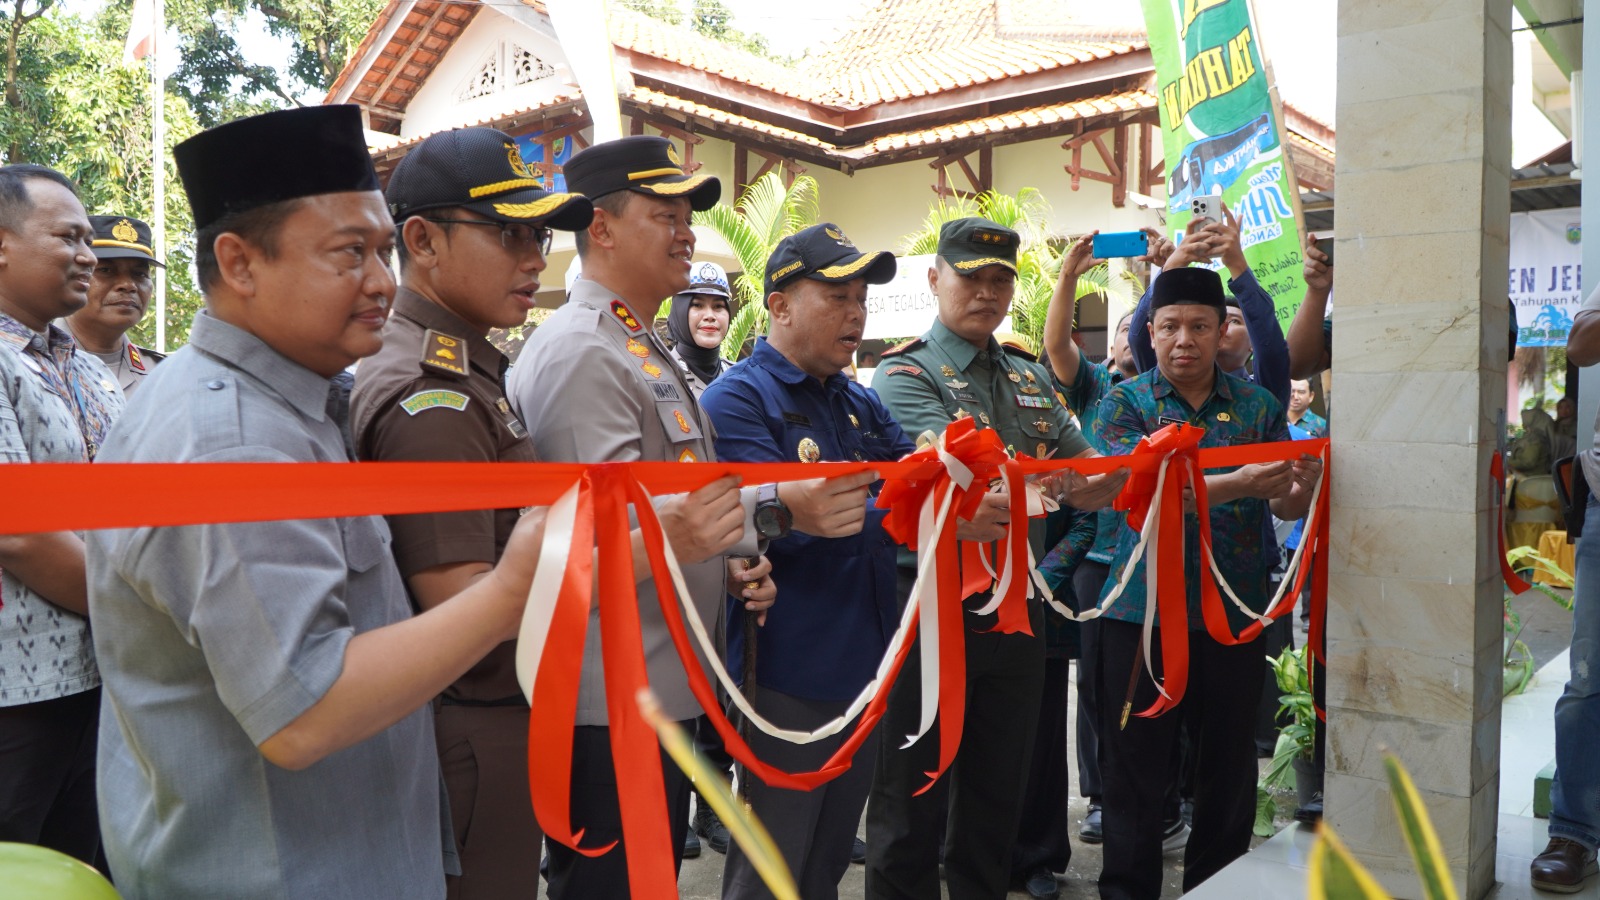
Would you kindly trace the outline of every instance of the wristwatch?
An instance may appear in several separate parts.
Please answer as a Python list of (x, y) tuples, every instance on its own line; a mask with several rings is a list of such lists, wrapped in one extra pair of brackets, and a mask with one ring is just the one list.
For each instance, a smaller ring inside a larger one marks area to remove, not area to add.
[(758, 486), (757, 499), (752, 520), (759, 535), (768, 540), (777, 540), (789, 536), (792, 524), (792, 514), (778, 497), (777, 485), (773, 482)]

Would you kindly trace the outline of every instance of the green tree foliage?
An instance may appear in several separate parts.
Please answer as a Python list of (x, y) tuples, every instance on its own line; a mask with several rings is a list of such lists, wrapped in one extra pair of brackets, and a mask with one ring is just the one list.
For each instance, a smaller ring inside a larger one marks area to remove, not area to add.
[[(745, 32), (733, 26), (732, 13), (722, 0), (690, 0), (690, 11), (686, 23), (697, 32), (711, 38), (765, 57), (774, 57), (765, 36)], [(676, 0), (620, 0), (623, 7), (672, 24), (685, 24), (684, 11)]]
[[(167, 0), (167, 18), (179, 30), (181, 62), (172, 78), (172, 88), (189, 102), (203, 128), (267, 108), (297, 104), (296, 98), (310, 94), (317, 98), (328, 89), (383, 7), (385, 0)], [(289, 59), (268, 66), (248, 59), (235, 36), (259, 15), (270, 33), (290, 42)]]
[(716, 231), (739, 258), (741, 271), (733, 284), (737, 306), (721, 351), (725, 359), (736, 360), (742, 356), (748, 342), (766, 331), (767, 316), (764, 301), (763, 281), (767, 260), (781, 239), (817, 222), (819, 215), (819, 187), (812, 177), (801, 175), (786, 187), (779, 173), (769, 172), (749, 187), (733, 206), (723, 203), (696, 215), (696, 221)]
[[(33, 162), (51, 166), (74, 179), (88, 213), (128, 215), (152, 221), (154, 185), (151, 169), (152, 86), (148, 63), (123, 66), (121, 59), (128, 22), (127, 6), (109, 6), (87, 17), (53, 5), (18, 32), (15, 71), (7, 85), (8, 96), (14, 92), (21, 104), (0, 109), (0, 130), (5, 136), (5, 163)], [(168, 347), (178, 346), (186, 340), (189, 324), (202, 301), (191, 276), (193, 224), (170, 157), (171, 146), (196, 132), (199, 126), (183, 98), (167, 95), (164, 106), (167, 125), (166, 212), (168, 255)], [(152, 313), (129, 337), (147, 347), (155, 345), (155, 317)]]

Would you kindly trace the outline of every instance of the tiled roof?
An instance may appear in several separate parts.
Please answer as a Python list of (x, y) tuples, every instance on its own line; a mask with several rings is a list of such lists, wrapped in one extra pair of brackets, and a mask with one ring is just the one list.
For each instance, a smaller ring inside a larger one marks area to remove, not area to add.
[(809, 135), (689, 100), (641, 87), (634, 90), (633, 99), (644, 106), (656, 109), (671, 110), (714, 122), (806, 145), (827, 151), (837, 150), (835, 146)]
[(664, 60), (792, 97), (810, 99), (802, 84), (801, 75), (794, 68), (747, 51), (703, 36), (683, 26), (672, 25), (612, 3), (608, 15), (613, 44), (624, 50)]
[(1155, 109), (1158, 102), (1155, 96), (1144, 90), (1135, 90), (1055, 105), (1043, 106), (940, 126), (925, 130), (889, 135), (868, 142), (855, 155), (870, 155), (903, 148), (939, 144), (979, 135), (990, 135), (1119, 113)]
[[(1064, 20), (1059, 27), (1030, 29), (1027, 35), (1014, 35), (1004, 18), (1018, 0), (883, 0), (862, 18), (862, 26), (847, 32), (825, 52), (804, 62), (803, 68), (815, 81), (831, 85), (824, 101), (848, 109), (933, 93), (1135, 52), (1148, 46), (1141, 32), (1108, 38), (1104, 27), (1080, 31)], [(1051, 7), (1060, 6), (1060, 0), (1048, 0)]]

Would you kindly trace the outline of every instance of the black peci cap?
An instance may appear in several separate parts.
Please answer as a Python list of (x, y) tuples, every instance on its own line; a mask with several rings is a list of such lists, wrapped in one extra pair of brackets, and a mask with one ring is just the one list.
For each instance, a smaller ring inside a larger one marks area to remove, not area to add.
[(1226, 315), (1226, 301), (1220, 276), (1213, 270), (1190, 266), (1162, 272), (1157, 279), (1152, 290), (1151, 311), (1168, 305), (1191, 304), (1210, 306)]
[(565, 165), (563, 171), (569, 188), (592, 199), (621, 190), (666, 198), (689, 197), (693, 211), (704, 211), (714, 206), (720, 197), (720, 182), (716, 177), (703, 174), (690, 175), (684, 171), (682, 161), (672, 143), (663, 137), (637, 135), (597, 144), (578, 152)]
[(481, 127), (456, 129), (431, 135), (401, 161), (391, 176), (385, 193), (391, 213), (397, 224), (408, 217), (429, 210), (447, 207), (465, 208), (495, 221), (535, 223), (566, 231), (586, 229), (594, 214), (591, 202), (580, 194), (546, 192), (535, 174), (528, 169), (513, 138), (497, 130)]
[(93, 230), (92, 247), (96, 259), (100, 261), (123, 258), (143, 259), (156, 265), (165, 265), (155, 258), (151, 248), (152, 242), (150, 226), (141, 220), (125, 216), (89, 216)]
[(189, 200), (196, 229), (202, 229), (225, 216), (284, 201), (321, 194), (376, 191), (381, 188), (368, 152), (359, 107), (346, 104), (281, 110), (235, 120), (204, 131), (178, 144), (172, 153)]
[(799, 278), (808, 278), (828, 282), (842, 282), (862, 277), (870, 284), (881, 284), (890, 281), (897, 271), (897, 260), (887, 251), (862, 253), (838, 227), (830, 223), (822, 223), (802, 230), (781, 240), (770, 255), (766, 267), (764, 296)]
[(936, 253), (961, 275), (970, 275), (983, 268), (998, 264), (1016, 273), (1016, 261), (1021, 239), (1016, 231), (982, 217), (966, 217), (947, 222), (941, 227)]

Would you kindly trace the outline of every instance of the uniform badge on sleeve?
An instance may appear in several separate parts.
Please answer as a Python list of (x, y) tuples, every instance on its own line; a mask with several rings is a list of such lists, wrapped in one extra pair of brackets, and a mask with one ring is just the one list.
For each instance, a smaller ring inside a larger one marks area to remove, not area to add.
[(399, 402), (401, 407), (409, 416), (414, 416), (427, 409), (442, 408), (464, 411), (471, 400), (466, 394), (449, 390), (437, 389), (418, 392)]

